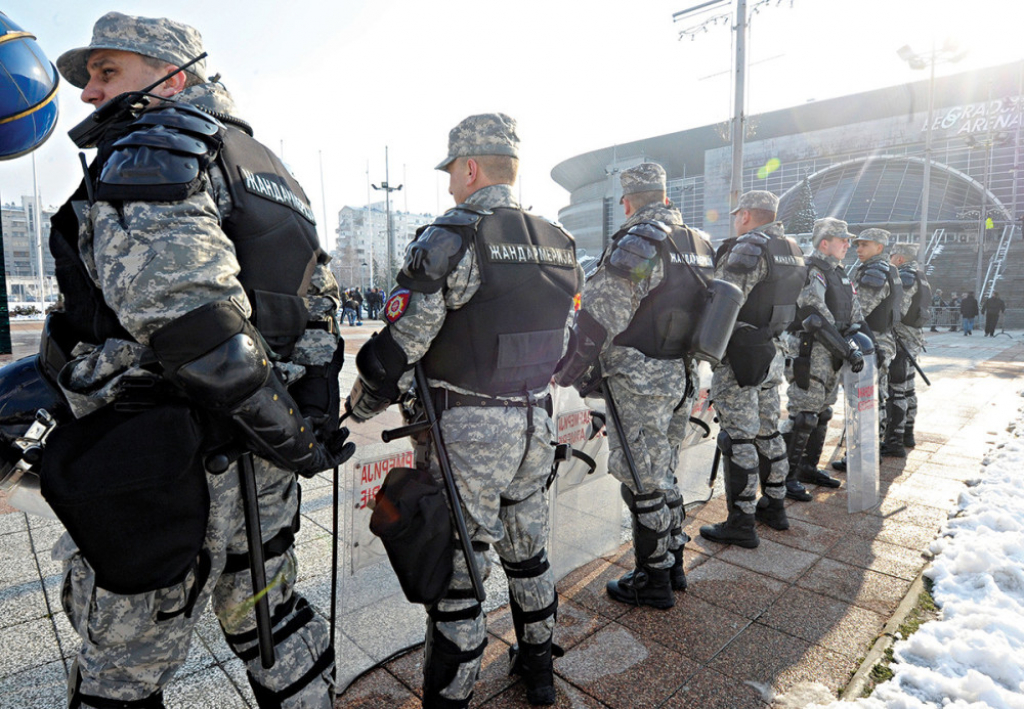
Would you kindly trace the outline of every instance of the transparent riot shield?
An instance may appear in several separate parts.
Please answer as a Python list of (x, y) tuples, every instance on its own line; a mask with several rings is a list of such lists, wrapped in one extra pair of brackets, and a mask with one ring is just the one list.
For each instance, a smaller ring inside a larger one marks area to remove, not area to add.
[(389, 470), (395, 467), (415, 467), (409, 438), (387, 444), (359, 445), (356, 455), (342, 468), (341, 506), (338, 615), (336, 647), (339, 693), (361, 673), (400, 651), (423, 641), (426, 614), (423, 606), (408, 602), (392, 569), (382, 543), (369, 529), (371, 510), (369, 506)]
[[(698, 371), (698, 394), (689, 414), (692, 421), (688, 424), (688, 431), (682, 442), (675, 472), (677, 483), (686, 505), (703, 503), (709, 496), (708, 481), (714, 456), (717, 427), (715, 423), (715, 413), (710, 400), (710, 389), (712, 378), (712, 371), (708, 362), (701, 362)], [(693, 423), (692, 418), (701, 421), (704, 425)]]
[(604, 417), (604, 401), (598, 398), (582, 399), (573, 388), (553, 387), (554, 419), (558, 443), (567, 443), (594, 459), (597, 468), (591, 474), (585, 461), (574, 458), (559, 465), (556, 481), (549, 492), (551, 518), (548, 554), (556, 580), (560, 579), (572, 570), (616, 549), (621, 542), (622, 503), (618, 483), (607, 471), (608, 448)]
[(847, 483), (848, 511), (852, 513), (870, 509), (878, 504), (879, 478), (879, 455), (877, 370), (873, 351), (864, 351), (865, 367), (858, 373), (853, 373), (848, 364), (844, 364), (842, 371), (845, 400), (845, 429), (847, 464)]

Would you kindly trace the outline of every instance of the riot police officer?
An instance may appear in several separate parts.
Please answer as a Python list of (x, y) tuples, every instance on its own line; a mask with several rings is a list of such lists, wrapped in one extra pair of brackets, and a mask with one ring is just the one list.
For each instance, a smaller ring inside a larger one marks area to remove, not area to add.
[[(587, 281), (575, 323), (569, 352), (555, 380), (562, 385), (575, 385), (583, 394), (601, 384), (613, 398), (623, 429), (609, 431), (609, 472), (622, 483), (621, 491), (632, 516), (635, 569), (607, 585), (608, 596), (621, 602), (665, 609), (674, 606), (673, 590), (686, 589), (682, 549), (688, 539), (682, 531), (683, 501), (674, 477), (675, 444), (670, 435), (686, 426), (695, 390), (692, 356), (688, 346), (703, 306), (702, 295), (713, 273), (713, 250), (705, 233), (685, 225), (679, 212), (666, 198), (666, 173), (659, 164), (647, 162), (620, 173), (626, 223), (614, 234), (595, 274)], [(630, 470), (625, 447), (628, 446), (636, 469)]]
[(905, 457), (906, 453), (902, 445), (889, 445), (885, 435), (887, 430), (887, 403), (889, 388), (889, 366), (896, 353), (895, 337), (893, 328), (900, 319), (900, 310), (902, 303), (902, 283), (898, 269), (889, 262), (884, 253), (890, 239), (890, 233), (884, 229), (868, 228), (854, 238), (859, 263), (853, 275), (855, 286), (876, 349), (878, 372), (879, 412), (879, 432), (882, 439), (881, 453), (886, 456)]
[(787, 497), (808, 502), (812, 498), (801, 483), (809, 483), (836, 488), (841, 483), (817, 467), (837, 397), (839, 382), (838, 373), (844, 362), (849, 363), (854, 372), (859, 372), (864, 364), (861, 352), (849, 344), (846, 338), (852, 327), (861, 327), (862, 311), (851, 281), (842, 266), (852, 236), (845, 221), (828, 217), (815, 221), (812, 233), (812, 255), (807, 259), (808, 271), (806, 282), (797, 299), (797, 313), (793, 328), (794, 354), (787, 376), (790, 382), (788, 389), (788, 418), (781, 426), (786, 444), (791, 479), (787, 481)]
[(889, 451), (898, 453), (900, 448), (915, 447), (914, 427), (917, 411), (917, 400), (915, 388), (915, 368), (911, 360), (917, 360), (924, 348), (925, 342), (923, 328), (930, 320), (932, 315), (931, 306), (932, 299), (930, 283), (917, 261), (918, 243), (896, 243), (891, 248), (890, 263), (898, 269), (903, 295), (899, 310), (900, 316), (893, 329), (896, 353), (889, 367), (889, 389), (887, 419), (887, 427), (883, 442)]
[[(82, 100), (100, 109), (71, 133), (79, 146), (99, 148), (85, 181), (53, 217), (50, 244), (66, 309), (47, 322), (42, 359), (60, 384), (78, 419), (52, 433), (43, 462), (43, 492), (60, 516), (61, 493), (79, 483), (55, 461), (98, 485), (89, 491), (90, 509), (79, 515), (80, 498), (63, 507), (67, 533), (56, 543), (53, 556), (65, 565), (63, 604), (82, 644), (69, 679), (72, 707), (162, 707), (162, 689), (186, 659), (193, 628), (210, 599), (232, 650), (246, 662), (249, 681), (260, 707), (332, 707), (334, 653), (327, 626), (296, 590), (297, 471), (307, 476), (345, 461), (355, 450), (338, 430), (339, 399), (336, 387), (341, 348), (333, 323), (339, 292), (318, 244), (312, 210), (301, 188), (281, 162), (252, 136), (252, 127), (234, 116), (232, 99), (222, 85), (203, 79), (204, 61), (178, 69), (202, 54), (202, 38), (194, 28), (169, 19), (137, 17), (111, 12), (97, 20), (90, 45), (61, 54), (56, 65), (68, 82), (82, 89)], [(276, 581), (258, 595), (268, 600), (275, 663), (270, 668), (259, 656), (250, 567), (239, 466), (248, 463), (259, 507), (267, 576)], [(149, 96), (117, 96), (155, 84)], [(207, 472), (202, 465), (206, 453), (220, 461)], [(122, 516), (140, 523), (127, 534)]]
[[(381, 412), (411, 385), (413, 365), (420, 360), (430, 385), (478, 568), (485, 569), (484, 551), (493, 544), (509, 579), (510, 602), (518, 646), (512, 670), (523, 677), (531, 704), (554, 704), (552, 635), (558, 601), (546, 552), (548, 510), (546, 484), (554, 457), (554, 430), (549, 382), (564, 348), (565, 329), (582, 280), (573, 238), (558, 225), (523, 211), (514, 196), (519, 140), (515, 121), (503, 113), (469, 116), (450, 131), (447, 157), (436, 167), (449, 173), (449, 190), (457, 205), (418, 233), (383, 311), (388, 324), (362, 347), (356, 359), (360, 374), (347, 403), (356, 420), (365, 420)], [(485, 617), (472, 592), (466, 559), (455, 551), (453, 577), (443, 598), (429, 607), (423, 684), (425, 707), (468, 707), (486, 643)]]
[[(785, 445), (778, 429), (780, 410), (778, 386), (781, 381), (784, 357), (776, 340), (796, 316), (796, 302), (807, 273), (800, 247), (784, 234), (783, 225), (775, 220), (779, 197), (770, 192), (757, 190), (744, 193), (732, 213), (737, 236), (722, 243), (717, 253), (716, 278), (736, 284), (745, 296), (724, 360), (715, 368), (711, 397), (718, 415), (721, 431), (718, 442), (722, 455), (728, 511), (727, 521), (700, 528), (701, 536), (712, 541), (753, 548), (759, 544), (754, 522), (755, 518), (776, 529), (785, 530), (789, 525), (785, 510), (785, 483), (788, 471)], [(758, 481), (764, 494), (755, 504)]]

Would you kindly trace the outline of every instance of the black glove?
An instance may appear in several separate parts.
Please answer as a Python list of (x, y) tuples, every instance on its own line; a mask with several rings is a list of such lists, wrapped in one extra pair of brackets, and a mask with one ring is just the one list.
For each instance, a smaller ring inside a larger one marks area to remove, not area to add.
[(351, 458), (356, 449), (355, 443), (346, 442), (350, 432), (346, 427), (342, 427), (329, 434), (324, 442), (317, 442), (313, 448), (311, 460), (307, 466), (297, 472), (304, 477), (310, 478), (320, 471), (328, 470), (341, 465)]
[(352, 389), (345, 403), (345, 410), (358, 422), (364, 422), (383, 412), (393, 403), (391, 399), (383, 396), (368, 387), (361, 377), (357, 377)]
[(862, 371), (864, 367), (864, 358), (859, 349), (852, 349), (846, 359), (853, 373), (858, 373)]

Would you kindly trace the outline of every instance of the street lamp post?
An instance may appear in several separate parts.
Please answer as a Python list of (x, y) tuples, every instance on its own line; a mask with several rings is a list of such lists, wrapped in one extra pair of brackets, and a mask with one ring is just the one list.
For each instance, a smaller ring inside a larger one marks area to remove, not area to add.
[(947, 39), (942, 48), (937, 49), (933, 42), (930, 55), (922, 56), (913, 51), (909, 45), (905, 45), (897, 51), (898, 56), (909, 64), (911, 69), (916, 70), (930, 69), (930, 76), (928, 88), (928, 104), (925, 137), (925, 157), (923, 177), (922, 205), (918, 253), (922, 263), (927, 259), (926, 251), (928, 240), (928, 228), (931, 163), (932, 165), (931, 147), (934, 100), (935, 67), (937, 63), (944, 62), (954, 63), (960, 61), (966, 54), (966, 50), (958, 51), (957, 44)]
[(393, 251), (394, 249), (392, 220), (390, 206), (390, 193), (402, 190), (403, 185), (401, 184), (396, 187), (392, 187), (389, 182), (388, 146), (385, 146), (385, 166), (386, 172), (385, 179), (380, 186), (375, 184), (371, 185), (375, 191), (385, 190), (386, 204), (387, 244), (387, 283), (389, 288), (394, 279), (393, 268)]

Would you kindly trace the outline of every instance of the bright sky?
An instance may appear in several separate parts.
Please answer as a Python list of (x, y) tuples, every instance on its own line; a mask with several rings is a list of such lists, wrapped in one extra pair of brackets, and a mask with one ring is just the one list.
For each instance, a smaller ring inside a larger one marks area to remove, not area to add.
[[(395, 198), (396, 208), (435, 213), (451, 206), (446, 176), (431, 169), (446, 153), (448, 130), (467, 115), (502, 110), (517, 119), (522, 140), (520, 190), (523, 204), (553, 219), (569, 195), (549, 178), (554, 164), (592, 149), (726, 120), (731, 114), (732, 33), (721, 23), (691, 40), (676, 37), (694, 22), (672, 23), (672, 13), (697, 5), (702, 0), (520, 0), (514, 4), (478, 0), (368, 0), (320, 1), (127, 0), (110, 8), (131, 14), (174, 17), (201, 30), (209, 53), (207, 73), (219, 72), (259, 139), (280, 152), (306, 188), (318, 220), (323, 220), (325, 195), (331, 244), (340, 208), (367, 203), (367, 176), (378, 185), (385, 179), (385, 146), (389, 146), (391, 185), (405, 184)], [(960, 64), (939, 66), (940, 75), (1022, 59), (1019, 34), (1024, 18), (1024, 0), (771, 0), (750, 20), (748, 114), (926, 78), (927, 72), (911, 70), (895, 53), (905, 43), (922, 52), (953, 35), (971, 52)], [(7, 0), (3, 11), (34, 35), (52, 61), (69, 48), (88, 45), (93, 22), (109, 8), (76, 0)], [(90, 112), (74, 86), (62, 85), (58, 130), (35, 155), (43, 204), (60, 205), (81, 178), (75, 149), (65, 132)], [(0, 163), (0, 198), (7, 203), (32, 192), (32, 158)]]

